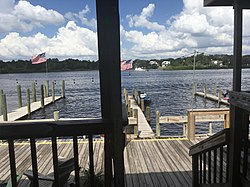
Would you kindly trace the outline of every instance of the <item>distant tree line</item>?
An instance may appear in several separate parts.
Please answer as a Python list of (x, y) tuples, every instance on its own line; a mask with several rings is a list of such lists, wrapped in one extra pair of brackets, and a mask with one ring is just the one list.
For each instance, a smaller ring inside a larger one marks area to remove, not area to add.
[[(135, 59), (133, 62), (133, 69), (138, 67), (146, 69), (158, 69), (175, 70), (192, 69), (194, 62), (194, 56), (187, 57), (173, 58), (159, 59), (153, 59), (149, 60)], [(47, 59), (48, 72), (73, 71), (77, 71), (96, 70), (100, 67), (98, 61), (93, 61), (73, 59), (68, 59), (60, 61), (57, 58)], [(206, 69), (229, 68), (233, 67), (233, 55), (204, 55), (204, 53), (199, 53), (195, 58), (196, 69)], [(0, 73), (21, 73), (42, 72), (46, 72), (46, 63), (44, 63), (33, 65), (30, 60), (20, 60), (5, 62), (0, 59)], [(250, 55), (245, 55), (242, 59), (243, 64), (242, 65), (244, 69), (250, 67)], [(168, 65), (162, 66), (163, 61), (170, 63)]]
[[(158, 68), (170, 70), (173, 69), (179, 70), (177, 69), (192, 69), (194, 64), (194, 56), (190, 56), (188, 57), (172, 58), (162, 59), (158, 59), (144, 60), (138, 59), (134, 60), (133, 66), (134, 68), (139, 67), (146, 69), (160, 69)], [(228, 68), (232, 68), (233, 66), (233, 55), (206, 55), (203, 53), (199, 53), (201, 54), (196, 55), (195, 59), (196, 69), (209, 69)], [(242, 59), (242, 64), (243, 68), (245, 68), (250, 67), (250, 55), (244, 55)], [(164, 61), (167, 62), (171, 63), (164, 67), (163, 68), (162, 64)], [(156, 62), (157, 63), (152, 63), (152, 62)]]
[[(53, 59), (47, 59), (47, 66), (48, 72), (72, 71), (74, 71), (97, 70), (99, 67), (99, 63), (95, 61), (80, 60), (74, 59), (68, 59), (60, 61), (56, 58), (51, 58)], [(0, 60), (0, 73), (21, 73), (42, 72), (46, 72), (46, 64), (45, 62), (40, 64), (32, 64), (31, 60), (20, 60), (14, 61), (4, 62)]]

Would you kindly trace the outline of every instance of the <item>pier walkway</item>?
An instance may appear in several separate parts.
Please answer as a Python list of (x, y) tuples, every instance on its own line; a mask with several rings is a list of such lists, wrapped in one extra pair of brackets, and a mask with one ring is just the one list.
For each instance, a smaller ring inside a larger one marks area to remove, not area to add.
[(134, 98), (132, 97), (134, 96), (128, 96), (128, 98), (131, 102), (131, 108), (139, 110), (138, 111), (138, 127), (139, 137), (142, 138), (154, 138), (155, 136), (155, 135), (149, 124), (146, 119), (144, 114), (141, 109), (137, 104)]
[[(146, 139), (142, 140), (133, 140), (127, 143), (124, 151), (125, 171), (125, 181), (127, 187), (152, 187), (157, 186), (168, 187), (186, 187), (191, 186), (191, 171), (192, 169), (191, 158), (188, 154), (189, 147), (199, 141), (191, 141), (183, 139), (176, 140), (160, 139)], [(40, 173), (47, 174), (53, 171), (52, 160), (52, 150), (51, 141), (47, 140), (41, 140), (36, 142), (37, 148), (38, 170)], [(17, 173), (19, 174), (31, 168), (30, 143), (28, 142), (15, 143)], [(0, 146), (0, 168), (2, 168), (0, 172), (0, 183), (7, 182), (10, 176), (8, 149), (8, 144), (3, 142)], [(96, 140), (94, 143), (94, 158), (95, 172), (97, 173), (104, 170), (104, 143), (100, 140)], [(68, 158), (73, 157), (73, 144), (72, 140), (68, 139), (66, 140), (58, 140), (58, 156)], [(88, 142), (85, 140), (79, 140), (79, 160), (81, 168), (86, 169), (89, 167), (88, 154)], [(23, 176), (18, 186), (29, 186), (29, 180), (24, 176)], [(74, 173), (73, 171), (70, 178), (73, 178)]]
[(195, 95), (200, 96), (213, 101), (227, 105), (229, 105), (229, 102), (228, 101), (223, 99), (219, 99), (219, 97), (211, 94), (206, 93), (206, 94), (202, 92), (196, 92)]
[[(28, 115), (27, 105), (23, 107), (19, 108), (14, 111), (7, 114), (8, 118), (8, 121), (15, 121), (24, 117)], [(34, 102), (30, 104), (31, 108), (31, 113), (32, 113), (40, 109), (41, 109), (41, 101), (36, 101), (38, 102)], [(45, 107), (50, 104), (54, 102), (53, 101), (52, 97), (48, 97), (44, 98), (44, 107)], [(63, 97), (59, 96), (55, 96), (55, 102), (61, 99)], [(0, 118), (0, 122), (1, 122), (5, 121), (3, 119), (3, 115), (1, 115)]]

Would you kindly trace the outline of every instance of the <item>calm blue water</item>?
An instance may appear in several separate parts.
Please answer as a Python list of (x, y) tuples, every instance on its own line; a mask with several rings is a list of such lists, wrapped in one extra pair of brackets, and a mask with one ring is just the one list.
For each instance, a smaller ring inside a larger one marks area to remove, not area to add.
[[(43, 118), (53, 118), (53, 111), (58, 110), (60, 111), (60, 117), (65, 118), (82, 117), (80, 118), (95, 117), (101, 117), (100, 104), (99, 76), (98, 71), (82, 71), (80, 72), (61, 72), (44, 74), (46, 73), (10, 74), (0, 74), (0, 89), (3, 89), (7, 96), (8, 111), (11, 111), (17, 108), (17, 101), (16, 86), (17, 82), (22, 86), (23, 104), (26, 104), (25, 97), (26, 89), (31, 87), (32, 82), (36, 80), (37, 84), (37, 91), (40, 92), (40, 85), (45, 83), (46, 80), (56, 80), (56, 93), (60, 94), (61, 90), (61, 81), (66, 80), (66, 99), (60, 101), (55, 104), (48, 107), (43, 111), (39, 111), (32, 115), (32, 119)], [(155, 111), (159, 110), (162, 116), (171, 115), (186, 115), (186, 109), (197, 108), (213, 108), (218, 107), (217, 103), (206, 101), (202, 98), (196, 98), (192, 105), (193, 77), (193, 71), (186, 70), (180, 71), (171, 71), (151, 70), (147, 72), (129, 71), (122, 72), (122, 91), (125, 86), (131, 94), (133, 87), (147, 93), (151, 99), (151, 117), (153, 130), (155, 125)], [(206, 82), (208, 92), (213, 93), (213, 88), (215, 83), (217, 84), (217, 88), (224, 90), (231, 90), (232, 86), (232, 70), (197, 70), (195, 73), (195, 80), (198, 84), (198, 90), (202, 91), (202, 84)], [(170, 124), (166, 124), (161, 126), (163, 135), (178, 134), (182, 134), (182, 126)], [(247, 83), (250, 81), (250, 69), (243, 69), (242, 86), (243, 90), (248, 90), (250, 87)], [(201, 131), (206, 130), (208, 126), (199, 128)], [(39, 92), (38, 94), (37, 98), (40, 98)]]

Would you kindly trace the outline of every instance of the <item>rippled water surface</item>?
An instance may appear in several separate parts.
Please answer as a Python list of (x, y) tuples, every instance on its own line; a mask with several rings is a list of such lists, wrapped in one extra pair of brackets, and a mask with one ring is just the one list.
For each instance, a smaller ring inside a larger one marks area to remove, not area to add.
[[(186, 115), (187, 109), (196, 108), (213, 108), (218, 107), (217, 103), (209, 101), (206, 101), (202, 98), (196, 97), (192, 103), (193, 81), (194, 79), (198, 84), (198, 90), (202, 91), (202, 84), (206, 82), (208, 92), (213, 94), (214, 85), (216, 82), (217, 88), (224, 90), (231, 90), (232, 86), (232, 70), (199, 70), (195, 71), (195, 76), (193, 75), (193, 71), (169, 71), (151, 70), (143, 72), (135, 71), (128, 71), (122, 72), (122, 90), (125, 86), (131, 94), (133, 87), (147, 93), (151, 99), (151, 123), (154, 130), (155, 123), (155, 111), (159, 110), (162, 116), (171, 115)], [(46, 80), (56, 80), (56, 93), (61, 94), (61, 81), (65, 79), (66, 85), (66, 99), (61, 100), (46, 108), (45, 111), (38, 111), (32, 115), (32, 119), (43, 118), (53, 118), (53, 111), (58, 110), (60, 111), (60, 117), (67, 118), (79, 117), (83, 118), (90, 117), (101, 117), (99, 77), (98, 71), (83, 71), (81, 72), (60, 72), (55, 73), (9, 74), (0, 74), (0, 88), (3, 89), (7, 96), (8, 111), (11, 111), (17, 108), (17, 101), (16, 86), (17, 82), (22, 86), (23, 104), (26, 103), (25, 99), (26, 89), (30, 88), (33, 81), (37, 81), (37, 86), (38, 98), (40, 98), (40, 85), (45, 83)], [(171, 124), (166, 124), (161, 126), (163, 135), (167, 135), (182, 134), (182, 126)], [(242, 86), (243, 90), (249, 90), (250, 69), (243, 69)], [(207, 127), (203, 126), (199, 127), (200, 131), (205, 131)]]

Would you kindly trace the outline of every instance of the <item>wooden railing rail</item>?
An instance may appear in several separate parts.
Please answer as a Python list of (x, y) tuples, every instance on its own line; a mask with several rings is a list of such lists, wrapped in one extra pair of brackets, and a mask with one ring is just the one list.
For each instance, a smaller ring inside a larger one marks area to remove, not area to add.
[(195, 139), (195, 135), (197, 135), (195, 132), (195, 123), (198, 122), (208, 122), (208, 134), (212, 134), (212, 122), (220, 122), (220, 121), (224, 122), (224, 128), (229, 128), (229, 109), (227, 108), (216, 108), (214, 109), (188, 109), (187, 116), (161, 116), (159, 111), (156, 111), (156, 136), (159, 137), (160, 135), (160, 128), (161, 124), (173, 123), (178, 124), (182, 124), (183, 126), (183, 136), (187, 136), (188, 139)]
[(108, 123), (107, 120), (101, 119), (89, 119), (85, 120), (66, 120), (39, 122), (32, 121), (16, 122), (11, 122), (1, 123), (0, 128), (0, 140), (7, 140), (9, 147), (9, 154), (11, 174), (12, 186), (17, 186), (17, 181), (16, 177), (17, 173), (16, 168), (15, 154), (14, 141), (16, 140), (29, 139), (30, 143), (32, 165), (32, 169), (34, 178), (34, 186), (38, 186), (38, 169), (37, 165), (36, 144), (36, 138), (51, 138), (52, 146), (53, 165), (54, 171), (55, 186), (59, 187), (58, 166), (57, 139), (57, 137), (73, 137), (73, 149), (75, 169), (75, 182), (76, 186), (80, 186), (79, 179), (79, 170), (78, 147), (78, 136), (88, 135), (89, 149), (90, 172), (91, 176), (91, 183), (94, 187), (94, 174), (93, 151), (93, 144), (92, 139), (93, 135), (110, 133), (107, 127)]
[(230, 129), (225, 129), (220, 132), (202, 141), (197, 144), (190, 147), (189, 155), (192, 156), (193, 187), (202, 186), (226, 186), (228, 181), (229, 167), (229, 137)]

